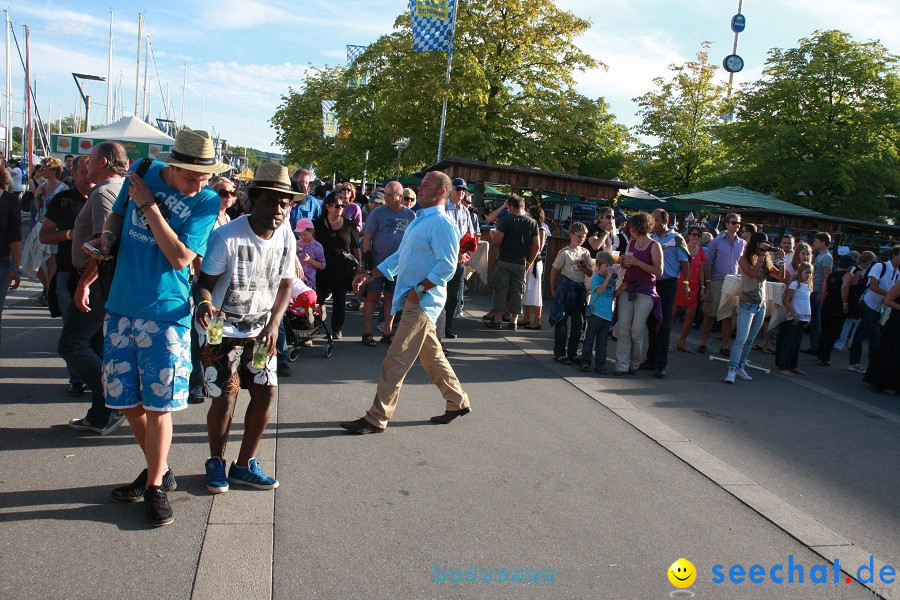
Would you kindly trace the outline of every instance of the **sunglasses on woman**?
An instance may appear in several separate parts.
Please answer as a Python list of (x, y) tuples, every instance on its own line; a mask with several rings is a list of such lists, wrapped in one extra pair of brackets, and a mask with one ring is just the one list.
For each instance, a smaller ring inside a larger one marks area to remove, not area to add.
[(217, 191), (217, 192), (220, 197), (223, 198), (236, 195), (234, 190), (222, 189), (221, 189)]
[(331, 208), (336, 208), (343, 209), (346, 205), (342, 203), (331, 203), (327, 205)]

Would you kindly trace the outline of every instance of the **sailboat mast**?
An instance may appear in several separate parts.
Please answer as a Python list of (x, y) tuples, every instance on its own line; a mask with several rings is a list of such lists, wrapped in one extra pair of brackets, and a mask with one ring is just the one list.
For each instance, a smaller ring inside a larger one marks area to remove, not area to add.
[(107, 87), (106, 114), (106, 122), (108, 125), (111, 121), (111, 117), (113, 109), (112, 104), (112, 84), (113, 86), (111, 75), (113, 41), (113, 12), (111, 8), (110, 10), (109, 40), (108, 49)]
[(27, 153), (27, 162), (29, 166), (29, 171), (33, 169), (32, 158), (34, 155), (34, 136), (31, 107), (30, 51), (29, 48), (29, 29), (27, 24), (24, 24), (25, 36), (25, 58), (26, 64), (25, 68), (26, 90), (25, 98), (26, 108), (25, 114), (26, 118), (27, 135), (22, 149)]
[(150, 39), (149, 35), (145, 37), (144, 70), (144, 79), (142, 96), (141, 107), (141, 113), (140, 118), (143, 119), (147, 116), (147, 94), (148, 74), (149, 52)]
[(137, 52), (136, 72), (135, 77), (135, 92), (134, 115), (138, 117), (140, 82), (140, 65), (142, 34), (143, 14), (139, 13), (138, 33)]
[(12, 102), (11, 61), (10, 32), (10, 26), (9, 11), (5, 9), (6, 19), (6, 29), (5, 33), (6, 41), (6, 78), (5, 107), (4, 122), (6, 127), (5, 140), (5, 150), (8, 157), (12, 155)]

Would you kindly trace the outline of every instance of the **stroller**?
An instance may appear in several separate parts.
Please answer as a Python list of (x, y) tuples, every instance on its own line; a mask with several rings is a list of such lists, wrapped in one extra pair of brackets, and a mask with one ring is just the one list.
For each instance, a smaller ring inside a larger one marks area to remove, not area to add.
[(284, 322), (288, 349), (287, 360), (294, 363), (298, 356), (301, 348), (312, 346), (314, 339), (324, 339), (326, 343), (325, 354), (326, 358), (332, 355), (334, 346), (332, 334), (324, 320), (320, 311), (316, 304), (316, 292), (310, 288), (300, 279), (295, 279), (292, 288), (292, 300), (285, 315)]

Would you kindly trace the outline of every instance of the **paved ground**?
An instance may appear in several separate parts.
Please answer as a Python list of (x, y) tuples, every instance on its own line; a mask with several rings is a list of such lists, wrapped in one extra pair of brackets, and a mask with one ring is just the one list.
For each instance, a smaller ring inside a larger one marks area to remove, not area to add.
[[(449, 342), (450, 358), (472, 400), (474, 412), (448, 426), (431, 425), (427, 417), (443, 412), (443, 403), (418, 366), (409, 375), (394, 422), (384, 435), (346, 436), (336, 422), (361, 416), (370, 402), (384, 346), (365, 348), (354, 335), (338, 343), (332, 358), (325, 359), (321, 347), (305, 350), (281, 388), (278, 410), (258, 457), (283, 483), (276, 493), (235, 490), (214, 499), (203, 488), (202, 465), (207, 456), (204, 405), (177, 414), (171, 462), (179, 487), (172, 495), (176, 524), (157, 530), (146, 529), (142, 505), (118, 505), (107, 501), (110, 488), (132, 479), (141, 468), (141, 457), (126, 427), (107, 437), (77, 433), (62, 424), (84, 412), (85, 400), (65, 397), (65, 372), (55, 350), (59, 324), (27, 298), (38, 290), (29, 282), (4, 312), (0, 368), (0, 598), (117, 598), (133, 594), (177, 598), (663, 598), (673, 590), (664, 572), (681, 555), (695, 563), (699, 574), (691, 589), (698, 598), (872, 598), (873, 587), (885, 598), (900, 598), (900, 585), (835, 583), (830, 561), (837, 557), (850, 575), (873, 554), (876, 573), (882, 565), (900, 566), (900, 402), (868, 391), (837, 354), (831, 369), (818, 370), (803, 382), (759, 374), (752, 383), (723, 384), (724, 366), (696, 355), (672, 354), (668, 379), (592, 377), (550, 361), (551, 330), (501, 333), (480, 329), (474, 319), (460, 321), (461, 339)], [(766, 582), (713, 583), (713, 567), (763, 565)], [(791, 558), (804, 567), (805, 583), (772, 583), (768, 569)], [(828, 566), (828, 584), (808, 581), (814, 565)], [(541, 581), (486, 582), (506, 570), (511, 578), (536, 578)], [(345, 332), (359, 331), (359, 313), (351, 313)], [(232, 434), (240, 434), (241, 407)]]

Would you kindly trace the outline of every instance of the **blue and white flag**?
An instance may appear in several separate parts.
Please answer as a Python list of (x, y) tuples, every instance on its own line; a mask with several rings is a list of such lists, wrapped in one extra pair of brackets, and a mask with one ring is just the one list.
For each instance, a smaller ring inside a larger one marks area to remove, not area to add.
[(336, 101), (332, 100), (323, 100), (322, 103), (323, 127), (324, 138), (336, 137), (338, 130), (338, 124), (337, 115), (334, 109)]
[(413, 50), (419, 52), (444, 51), (451, 51), (453, 42), (453, 32), (456, 15), (457, 0), (410, 0), (410, 5), (413, 39)]
[[(356, 60), (367, 48), (367, 46), (351, 45), (347, 45), (347, 65), (348, 69), (352, 69)], [(368, 81), (368, 73), (357, 70), (353, 77), (349, 83), (349, 87), (355, 87), (367, 85)]]

